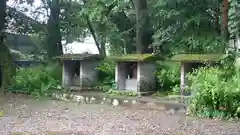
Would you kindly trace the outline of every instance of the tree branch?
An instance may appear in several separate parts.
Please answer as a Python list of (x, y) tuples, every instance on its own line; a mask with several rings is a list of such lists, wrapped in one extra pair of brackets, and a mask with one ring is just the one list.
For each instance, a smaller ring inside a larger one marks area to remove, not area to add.
[(87, 14), (85, 17), (87, 21), (87, 23), (90, 33), (91, 33), (95, 43), (99, 51), (99, 52), (101, 56), (101, 50), (100, 45), (97, 40), (97, 37), (96, 37), (94, 28), (93, 28), (89, 18)]

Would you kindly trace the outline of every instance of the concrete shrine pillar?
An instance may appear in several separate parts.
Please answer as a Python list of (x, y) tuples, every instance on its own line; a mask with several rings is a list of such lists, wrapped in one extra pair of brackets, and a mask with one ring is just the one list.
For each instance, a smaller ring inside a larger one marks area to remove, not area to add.
[(65, 88), (69, 88), (67, 87), (73, 84), (73, 78), (75, 71), (74, 73), (75, 66), (74, 61), (63, 61), (63, 67), (62, 71), (63, 69), (62, 78), (62, 87)]
[(181, 94), (185, 94), (185, 90), (188, 85), (189, 85), (189, 81), (187, 77), (187, 74), (192, 72), (193, 70), (192, 66), (193, 67), (195, 63), (189, 63), (181, 62), (181, 69), (180, 82)]
[(156, 86), (155, 74), (156, 70), (156, 66), (155, 62), (138, 62), (137, 74), (138, 90), (140, 92), (152, 91), (155, 90)]
[(125, 85), (125, 81), (127, 77), (126, 64), (124, 62), (120, 62), (116, 64), (115, 71), (115, 81), (117, 84), (118, 89), (121, 90), (125, 90), (126, 86)]
[(98, 73), (96, 69), (97, 65), (98, 67), (99, 62), (97, 61), (81, 61), (80, 68), (80, 89), (88, 88), (96, 84), (98, 80)]

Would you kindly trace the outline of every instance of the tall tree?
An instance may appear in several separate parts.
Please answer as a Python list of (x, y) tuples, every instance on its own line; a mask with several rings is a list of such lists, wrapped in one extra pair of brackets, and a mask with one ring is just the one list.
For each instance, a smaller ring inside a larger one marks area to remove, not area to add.
[(3, 46), (4, 44), (4, 36), (5, 24), (6, 10), (6, 1), (8, 0), (1, 0), (0, 3), (0, 45)]
[(222, 18), (223, 18), (222, 25), (222, 31), (223, 33), (222, 32), (225, 41), (227, 41), (229, 36), (228, 29), (228, 13), (229, 5), (228, 0), (223, 0), (223, 11)]
[(152, 33), (150, 29), (151, 26), (150, 25), (149, 14), (147, 6), (147, 0), (135, 0), (135, 4), (136, 16), (136, 33), (137, 31), (136, 38), (136, 45), (137, 53), (148, 53), (152, 51), (149, 48), (150, 43), (151, 45), (152, 39)]
[(3, 50), (4, 46), (3, 48), (4, 44), (4, 29), (5, 25), (6, 9), (6, 0), (2, 0), (1, 2), (0, 0), (0, 54), (1, 52), (0, 57), (1, 55), (0, 59), (0, 88), (2, 85), (3, 73), (2, 69), (3, 71), (3, 61), (4, 57), (1, 56), (2, 52), (5, 50)]
[(61, 44), (62, 39), (60, 29), (60, 21), (59, 17), (60, 13), (60, 5), (59, 0), (53, 0), (51, 1), (50, 10), (50, 15), (47, 26), (48, 33), (47, 42), (48, 45), (47, 49), (47, 53), (49, 58), (63, 54), (62, 43)]
[(5, 31), (6, 15), (6, 4), (7, 0), (1, 0), (0, 3), (0, 65), (4, 71), (2, 72), (3, 80), (2, 86), (4, 87), (5, 86), (9, 83), (11, 76), (15, 74), (16, 68), (12, 60), (12, 57), (10, 51), (6, 45), (5, 44), (5, 34), (4, 36)]

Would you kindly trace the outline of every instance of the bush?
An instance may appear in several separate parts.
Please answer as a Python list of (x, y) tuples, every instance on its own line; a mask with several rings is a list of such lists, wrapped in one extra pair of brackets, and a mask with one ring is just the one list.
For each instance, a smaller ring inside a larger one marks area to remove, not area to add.
[(240, 81), (239, 72), (238, 72), (230, 77), (227, 78), (225, 73), (227, 73), (223, 69), (216, 67), (206, 67), (202, 68), (199, 68), (201, 69), (195, 71), (191, 74), (189, 76), (191, 83), (190, 87), (192, 91), (193, 95), (193, 96), (190, 101), (190, 110), (189, 110), (191, 114), (196, 115), (203, 117), (209, 117), (226, 118), (239, 117), (240, 111)]
[(180, 81), (180, 64), (178, 63), (174, 63), (166, 62), (164, 63), (158, 63), (157, 66), (157, 70), (156, 75), (157, 79), (158, 89), (162, 89), (163, 91), (167, 91), (171, 90), (172, 92), (173, 87), (177, 85), (179, 85)]
[(46, 94), (52, 90), (60, 89), (61, 72), (61, 68), (56, 64), (49, 64), (47, 65), (42, 65), (34, 67), (24, 68), (19, 68), (17, 71), (16, 75), (12, 80), (12, 84), (9, 86), (8, 91), (17, 92), (21, 92), (29, 94), (33, 94), (36, 96), (42, 96)]
[(115, 78), (114, 80), (115, 74), (115, 63), (112, 61), (108, 61), (106, 60), (102, 62), (97, 68), (99, 71), (99, 86), (105, 91), (110, 90), (108, 89), (112, 88), (113, 83), (114, 85)]

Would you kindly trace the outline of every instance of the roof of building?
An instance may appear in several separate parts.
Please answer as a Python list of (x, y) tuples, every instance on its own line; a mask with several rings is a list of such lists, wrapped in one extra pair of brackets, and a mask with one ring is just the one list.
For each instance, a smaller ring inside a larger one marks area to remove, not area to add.
[(81, 54), (64, 54), (60, 56), (53, 57), (53, 59), (66, 60), (80, 60), (78, 61), (83, 60), (100, 60), (104, 58), (98, 54), (91, 54), (87, 53), (83, 53)]
[(118, 62), (131, 62), (146, 61), (158, 61), (163, 60), (163, 58), (159, 56), (152, 54), (129, 54), (125, 55), (119, 55), (111, 56), (107, 57), (107, 59), (112, 60)]
[(178, 54), (174, 56), (170, 59), (174, 61), (185, 62), (217, 62), (225, 58), (227, 56), (224, 54)]

